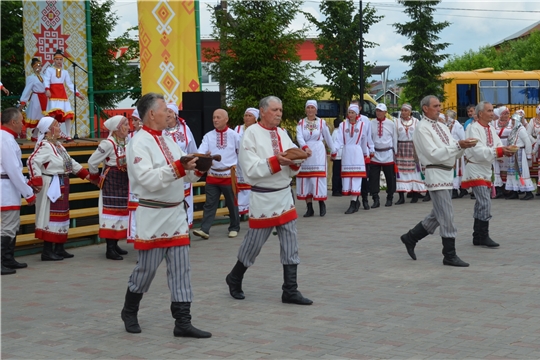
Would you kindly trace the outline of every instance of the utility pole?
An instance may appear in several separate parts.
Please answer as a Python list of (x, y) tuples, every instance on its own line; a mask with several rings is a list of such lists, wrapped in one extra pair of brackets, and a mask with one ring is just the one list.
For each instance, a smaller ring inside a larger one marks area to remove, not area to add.
[(362, 109), (364, 108), (363, 104), (364, 100), (364, 70), (363, 47), (363, 27), (362, 29), (363, 21), (363, 17), (362, 0), (360, 0), (359, 3), (359, 16), (360, 20), (359, 24), (360, 28), (360, 36), (359, 47), (360, 65), (359, 74), (360, 80), (359, 78), (360, 84), (360, 99), (362, 107)]
[[(221, 106), (226, 108), (226, 84), (224, 80), (220, 69), (219, 85), (219, 89), (221, 97)], [(222, 0), (220, 4), (222, 13), (221, 16), (222, 25), (227, 25), (227, 1)], [(225, 46), (226, 42), (227, 34), (224, 30), (221, 34), (220, 45), (220, 52), (222, 57), (225, 56), (226, 52)]]

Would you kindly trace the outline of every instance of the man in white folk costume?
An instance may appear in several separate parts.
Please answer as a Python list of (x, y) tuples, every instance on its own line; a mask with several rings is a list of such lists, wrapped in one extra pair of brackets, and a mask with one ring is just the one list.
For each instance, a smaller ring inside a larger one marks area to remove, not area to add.
[(458, 141), (453, 138), (448, 127), (438, 121), (441, 105), (439, 99), (431, 94), (422, 99), (420, 104), (424, 114), (413, 135), (413, 141), (420, 162), (425, 168), (425, 185), (429, 192), (433, 201), (433, 208), (427, 216), (412, 229), (400, 237), (412, 259), (416, 261), (416, 255), (414, 251), (417, 242), (435, 231), (439, 226), (443, 245), (443, 265), (466, 267), (470, 265), (463, 261), (457, 256), (455, 246), (455, 238), (458, 230), (454, 224), (451, 194), (453, 187), (453, 169), (456, 159), (462, 156), (466, 148), (475, 147), (476, 139), (467, 139)]
[(259, 104), (261, 121), (257, 124), (250, 127), (245, 131), (239, 154), (239, 158), (245, 179), (252, 185), (252, 189), (250, 198), (249, 229), (239, 249), (236, 264), (226, 278), (230, 294), (234, 298), (240, 300), (246, 298), (242, 289), (243, 277), (248, 268), (253, 265), (263, 246), (275, 227), (280, 241), (280, 256), (284, 272), (284, 283), (282, 287), (282, 302), (303, 305), (312, 305), (312, 301), (306, 298), (298, 291), (297, 276), (297, 268), (299, 263), (296, 221), (298, 217), (290, 187), (291, 178), (299, 172), (300, 164), (286, 157), (288, 149), (296, 147), (285, 130), (279, 127), (283, 111), (282, 101), (273, 95), (262, 99)]
[(27, 179), (22, 175), (23, 165), (21, 159), (21, 150), (19, 145), (15, 139), (21, 131), (23, 127), (23, 117), (20, 111), (15, 108), (7, 108), (2, 111), (1, 116), (1, 125), (0, 132), (1, 142), (0, 161), (1, 221), (1, 275), (7, 275), (16, 273), (16, 269), (28, 267), (26, 263), (20, 263), (15, 260), (14, 255), (16, 240), (16, 235), (20, 225), (21, 194), (26, 200), (29, 205), (33, 205), (36, 200), (33, 190), (27, 183)]
[(127, 332), (140, 334), (141, 330), (137, 317), (140, 302), (144, 293), (148, 291), (158, 268), (165, 257), (167, 265), (167, 276), (169, 288), (171, 292), (171, 313), (175, 320), (174, 336), (184, 337), (207, 338), (211, 337), (211, 333), (194, 328), (191, 324), (190, 306), (193, 300), (190, 275), (189, 247), (190, 243), (186, 212), (184, 206), (184, 177), (189, 181), (196, 181), (202, 174), (195, 170), (197, 157), (188, 162), (181, 162), (180, 158), (185, 155), (171, 138), (163, 135), (163, 131), (166, 127), (167, 107), (162, 94), (148, 93), (139, 100), (137, 108), (143, 120), (143, 128), (129, 143), (126, 151), (128, 172), (131, 190), (140, 201), (136, 212), (137, 226), (134, 242), (134, 249), (139, 250), (138, 262), (129, 278), (125, 301), (121, 314)]
[(479, 139), (476, 146), (465, 151), (465, 156), (467, 160), (461, 186), (464, 188), (471, 188), (475, 196), (473, 243), (476, 246), (497, 247), (500, 245), (493, 241), (489, 236), (489, 221), (492, 217), (491, 212), (492, 166), (493, 162), (505, 156), (509, 156), (513, 155), (509, 147), (503, 145), (501, 139), (498, 137), (496, 129), (490, 124), (493, 118), (493, 106), (488, 102), (482, 101), (476, 107), (477, 121), (467, 127), (466, 136), (470, 138)]

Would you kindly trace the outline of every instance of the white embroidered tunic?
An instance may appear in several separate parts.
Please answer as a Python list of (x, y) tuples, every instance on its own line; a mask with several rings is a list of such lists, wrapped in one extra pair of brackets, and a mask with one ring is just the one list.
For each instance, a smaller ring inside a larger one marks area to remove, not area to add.
[(239, 136), (235, 131), (227, 127), (222, 130), (213, 130), (204, 135), (201, 145), (199, 147), (198, 152), (203, 154), (209, 151), (213, 155), (217, 154), (221, 155), (221, 161), (214, 161), (208, 173), (206, 180), (207, 184), (231, 185), (231, 168), (237, 164), (238, 160)]

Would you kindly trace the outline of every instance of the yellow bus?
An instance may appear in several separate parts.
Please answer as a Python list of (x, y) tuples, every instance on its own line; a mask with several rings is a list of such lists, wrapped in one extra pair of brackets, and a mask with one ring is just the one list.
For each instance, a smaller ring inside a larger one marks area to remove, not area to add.
[(502, 104), (508, 107), (511, 112), (520, 109), (525, 110), (527, 119), (536, 116), (535, 109), (539, 103), (540, 77), (540, 70), (527, 71), (519, 70), (494, 71), (492, 67), (470, 71), (464, 71), (446, 72), (440, 75), (444, 79), (450, 79), (451, 81), (444, 85), (444, 89), (446, 100), (442, 105), (444, 109), (452, 109), (457, 111), (459, 120), (463, 121), (467, 119), (466, 107), (470, 104), (476, 105), (479, 101), (487, 101), (495, 105)]

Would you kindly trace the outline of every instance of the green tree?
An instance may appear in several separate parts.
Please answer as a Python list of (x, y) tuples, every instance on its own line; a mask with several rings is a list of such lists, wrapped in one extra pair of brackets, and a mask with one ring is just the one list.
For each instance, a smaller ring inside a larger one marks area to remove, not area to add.
[[(14, 95), (21, 95), (25, 85), (24, 44), (22, 10), (22, 1), (1, 1), (0, 9), (1, 13), (1, 31), (0, 50), (1, 55), (0, 78), (2, 82), (10, 91)], [(4, 101), (2, 98), (2, 109), (16, 105), (17, 99)], [(2, 96), (4, 99), (4, 92)]]
[(212, 15), (213, 37), (220, 40), (222, 49), (206, 49), (203, 53), (205, 59), (214, 64), (206, 68), (210, 74), (226, 84), (228, 106), (221, 104), (227, 107), (232, 124), (239, 123), (247, 107), (257, 107), (260, 99), (269, 95), (278, 96), (284, 103), (284, 119), (295, 120), (302, 116), (306, 99), (313, 96), (313, 82), (306, 76), (297, 51), (298, 46), (305, 40), (305, 29), (293, 32), (288, 28), (300, 10), (301, 2), (283, 1), (228, 1), (228, 13), (217, 11)]
[(405, 85), (402, 95), (402, 99), (413, 104), (419, 104), (422, 98), (427, 95), (434, 95), (438, 96), (442, 99), (444, 95), (442, 87), (445, 81), (439, 77), (443, 70), (442, 66), (437, 65), (442, 61), (446, 59), (449, 55), (439, 53), (448, 47), (449, 43), (436, 43), (440, 40), (439, 33), (451, 23), (447, 22), (435, 22), (433, 15), (436, 6), (441, 1), (422, 1), (398, 0), (399, 3), (405, 6), (404, 12), (407, 14), (411, 21), (403, 24), (397, 23), (393, 24), (398, 34), (408, 37), (412, 42), (404, 47), (408, 54), (401, 57), (401, 61), (410, 64), (411, 68), (405, 72), (408, 81)]
[[(360, 17), (354, 6), (354, 1), (323, 1), (320, 5), (321, 14), (325, 15), (325, 20), (319, 21), (310, 14), (306, 13), (306, 17), (319, 29), (319, 36), (314, 42), (316, 46), (315, 50), (320, 66), (317, 67), (330, 83), (322, 85), (340, 105), (340, 116), (342, 116), (347, 103), (355, 97), (360, 97), (360, 59), (359, 55), (360, 39)], [(368, 4), (363, 10), (362, 34), (367, 34), (371, 26), (379, 22), (384, 16), (376, 16), (376, 10)], [(370, 75), (370, 70), (374, 65), (364, 61), (364, 89), (369, 88), (366, 80)], [(373, 48), (379, 44), (368, 41), (362, 36), (363, 48)]]

